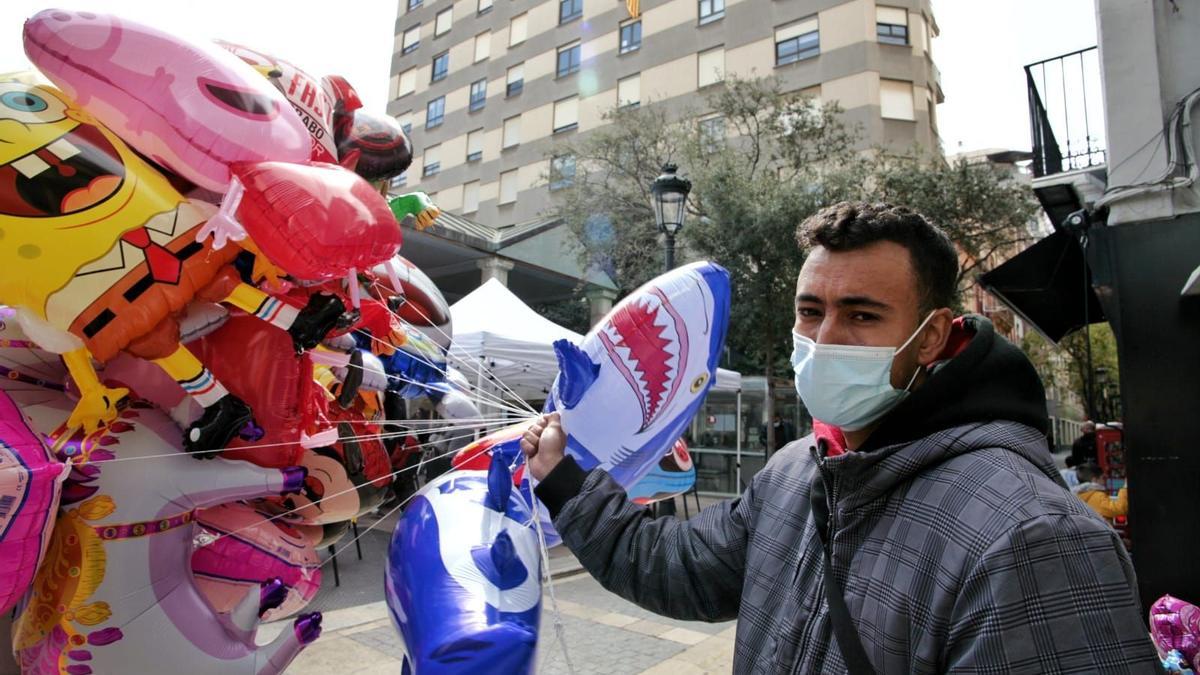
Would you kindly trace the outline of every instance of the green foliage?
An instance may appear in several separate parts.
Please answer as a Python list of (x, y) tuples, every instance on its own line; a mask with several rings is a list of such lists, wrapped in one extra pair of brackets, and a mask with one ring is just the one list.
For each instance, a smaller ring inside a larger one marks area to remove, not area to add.
[(532, 309), (541, 316), (563, 327), (581, 334), (586, 334), (590, 328), (590, 310), (586, 298), (577, 296), (556, 302), (534, 305)]
[[(951, 166), (913, 150), (897, 155), (863, 148), (860, 130), (846, 124), (836, 103), (819, 106), (799, 92), (785, 92), (776, 79), (730, 80), (708, 95), (703, 108), (668, 112), (664, 105), (614, 110), (605, 116), (610, 123), (554, 149), (553, 155), (575, 154), (577, 172), (572, 187), (555, 191), (555, 209), (583, 243), (582, 262), (606, 269), (624, 295), (662, 271), (663, 251), (651, 206), (650, 185), (668, 160), (677, 163), (692, 181), (687, 222), (678, 237), (677, 262), (706, 258), (725, 266), (731, 274), (734, 294), (728, 343), (736, 357), (733, 366), (769, 375), (786, 370), (795, 280), (805, 257), (795, 241), (796, 226), (822, 207), (847, 199), (886, 200), (911, 205), (948, 231), (971, 264), (961, 277), (966, 285), (977, 262), (1027, 236), (1026, 227), (1034, 208), (1028, 188), (1016, 184), (991, 167), (961, 163)], [(714, 134), (713, 115), (723, 119), (724, 137)]]
[[(1054, 389), (1061, 393), (1068, 392), (1078, 401), (1083, 414), (1088, 416), (1088, 358), (1087, 349), (1090, 331), (1092, 373), (1104, 372), (1110, 396), (1119, 394), (1120, 375), (1116, 339), (1108, 323), (1093, 324), (1089, 330), (1078, 330), (1065, 337), (1057, 344), (1051, 343), (1039, 334), (1032, 332), (1025, 334), (1021, 346), (1035, 366), (1048, 390)], [(1092, 384), (1095, 388), (1094, 394), (1099, 416), (1104, 417), (1104, 387), (1095, 379)], [(1120, 411), (1109, 409), (1111, 416), (1118, 417)]]

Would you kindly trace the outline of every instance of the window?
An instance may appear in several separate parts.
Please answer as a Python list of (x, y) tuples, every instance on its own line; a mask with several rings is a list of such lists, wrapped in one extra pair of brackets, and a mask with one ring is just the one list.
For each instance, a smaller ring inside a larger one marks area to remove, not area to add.
[(899, 45), (908, 45), (909, 41), (907, 20), (908, 16), (907, 10), (900, 8), (877, 6), (876, 11), (877, 19), (876, 23), (877, 39), (880, 43)]
[(414, 92), (416, 87), (416, 68), (411, 68), (400, 74), (398, 88), (398, 97), (402, 97)]
[(423, 158), (423, 162), (422, 177), (428, 177), (433, 176), (440, 172), (440, 146), (436, 145), (426, 148)]
[(462, 211), (464, 214), (477, 212), (479, 203), (479, 181), (475, 181), (464, 184), (463, 190), (463, 206)]
[(436, 15), (434, 36), (438, 37), (450, 31), (452, 24), (452, 18), (453, 6), (440, 12)]
[(620, 28), (620, 34), (619, 53), (622, 54), (637, 50), (640, 48), (642, 40), (642, 28), (641, 19), (623, 24)]
[(389, 188), (392, 190), (398, 190), (404, 187), (407, 179), (406, 175), (407, 171), (392, 177), (389, 181)]
[(559, 25), (575, 19), (581, 16), (583, 11), (583, 0), (559, 0), (560, 9), (559, 14)]
[(409, 12), (421, 6), (422, 4), (422, 0), (407, 0), (407, 8)]
[(713, 115), (699, 120), (699, 129), (701, 142), (703, 151), (710, 154), (719, 150), (723, 147), (725, 136), (725, 121), (722, 115)]
[(551, 164), (550, 175), (549, 189), (553, 191), (569, 187), (573, 184), (576, 170), (576, 160), (574, 155), (567, 155), (552, 158)]
[(475, 36), (474, 57), (474, 62), (478, 62), (489, 58), (490, 54), (490, 32), (485, 32)]
[(640, 73), (629, 77), (619, 80), (617, 89), (618, 95), (618, 107), (635, 106), (640, 103)]
[(699, 24), (703, 25), (720, 19), (724, 17), (725, 4), (725, 0), (699, 0)]
[(510, 97), (515, 96), (521, 93), (523, 89), (523, 63), (508, 68), (506, 76), (506, 97)]
[(482, 158), (483, 152), (483, 143), (484, 129), (479, 129), (474, 131), (469, 132), (467, 136), (467, 149), (466, 160), (469, 162), (478, 161)]
[(725, 51), (723, 47), (719, 47), (702, 52), (698, 56), (698, 84), (700, 88), (721, 82), (725, 79)]
[(909, 120), (914, 120), (913, 88), (911, 82), (895, 80), (880, 79), (881, 116), (888, 119)]
[(445, 78), (448, 74), (449, 62), (449, 51), (437, 55), (433, 59), (432, 63), (431, 82), (437, 82)]
[(775, 29), (776, 53), (776, 65), (784, 65), (817, 56), (819, 52), (819, 39), (818, 22), (816, 16)]
[(513, 46), (524, 42), (527, 36), (527, 14), (523, 14), (514, 17), (510, 20), (509, 35), (509, 46)]
[(425, 129), (431, 129), (441, 125), (443, 121), (445, 109), (445, 97), (442, 96), (428, 102), (427, 107)]
[(412, 122), (412, 111), (407, 111), (396, 116), (397, 120), (405, 134), (411, 134)]
[(520, 115), (504, 119), (502, 133), (502, 149), (513, 147), (520, 143)]
[(478, 0), (477, 13), (481, 15), (491, 11), (493, 4), (493, 0)]
[(410, 53), (418, 48), (419, 44), (420, 26), (418, 25), (406, 30), (403, 35), (402, 42), (402, 54), (406, 54)]
[(499, 200), (498, 203), (502, 205), (515, 202), (517, 197), (517, 170), (513, 170), (507, 172), (501, 173), (500, 178)]
[(486, 101), (486, 90), (487, 80), (484, 78), (473, 82), (470, 86), (470, 98), (469, 109), (472, 113), (485, 107)]
[(553, 113), (553, 131), (556, 133), (571, 130), (577, 128), (578, 124), (578, 96), (573, 96), (556, 102), (555, 101)]
[(578, 71), (580, 66), (581, 43), (577, 41), (569, 45), (565, 46), (559, 48), (557, 54), (557, 67), (556, 76), (560, 78), (574, 73)]

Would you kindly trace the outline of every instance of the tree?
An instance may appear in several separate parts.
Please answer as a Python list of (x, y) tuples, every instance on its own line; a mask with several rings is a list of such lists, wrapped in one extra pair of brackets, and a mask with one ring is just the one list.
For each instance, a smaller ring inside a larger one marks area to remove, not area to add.
[(680, 261), (703, 258), (722, 264), (731, 274), (734, 295), (728, 344), (737, 358), (733, 366), (763, 372), (768, 378), (767, 417), (773, 413), (772, 375), (788, 371), (795, 280), (805, 257), (794, 239), (798, 224), (821, 208), (846, 199), (888, 199), (929, 210), (931, 219), (945, 228), (971, 258), (984, 258), (1025, 231), (1032, 199), (991, 170), (964, 164), (949, 168), (914, 151), (892, 156), (879, 149), (863, 151), (860, 130), (845, 123), (837, 103), (818, 104), (800, 93), (784, 91), (778, 79), (729, 80), (706, 97), (705, 116), (693, 108), (669, 113), (663, 105), (616, 109), (606, 114), (606, 125), (554, 148), (554, 156), (574, 155), (576, 173), (571, 186), (555, 190), (555, 210), (580, 238), (584, 262), (607, 270), (624, 295), (660, 273), (663, 259), (651, 204), (650, 184), (669, 160), (681, 165), (694, 184), (688, 200), (689, 221), (679, 235)]
[[(1087, 417), (1121, 416), (1116, 405), (1104, 406), (1104, 388), (1099, 386), (1097, 374), (1103, 372), (1110, 395), (1119, 392), (1120, 378), (1118, 352), (1114, 334), (1106, 322), (1070, 333), (1055, 344), (1034, 332), (1026, 333), (1021, 346), (1039, 373), (1048, 392), (1068, 392), (1079, 404)], [(1093, 378), (1089, 381), (1088, 350), (1089, 338), (1091, 343), (1091, 371)], [(1096, 407), (1095, 411), (1090, 410), (1093, 402)]]

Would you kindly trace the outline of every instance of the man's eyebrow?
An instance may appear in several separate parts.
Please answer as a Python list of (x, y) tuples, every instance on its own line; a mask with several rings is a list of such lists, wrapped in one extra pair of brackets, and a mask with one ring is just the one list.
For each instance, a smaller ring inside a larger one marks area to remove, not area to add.
[(836, 304), (841, 307), (853, 306), (858, 307), (868, 307), (880, 309), (890, 309), (891, 307), (886, 303), (867, 296), (847, 296), (837, 300)]
[(795, 300), (796, 304), (803, 302), (808, 302), (818, 304), (823, 304), (823, 301), (818, 296), (807, 293), (797, 294)]

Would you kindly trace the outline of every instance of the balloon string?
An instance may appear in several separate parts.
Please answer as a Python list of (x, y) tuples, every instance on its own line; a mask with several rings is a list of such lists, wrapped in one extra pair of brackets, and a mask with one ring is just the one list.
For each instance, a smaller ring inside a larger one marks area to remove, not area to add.
[(553, 576), (550, 571), (550, 561), (548, 547), (540, 518), (539, 500), (533, 493), (532, 483), (530, 483), (530, 497), (532, 518), (538, 539), (543, 568), (543, 578), (550, 598), (555, 634), (555, 639), (561, 649), (568, 675), (574, 675), (575, 671), (570, 657), (565, 636), (565, 630), (555, 592)]
[[(389, 477), (393, 478), (407, 471), (420, 469), (427, 463), (458, 453), (461, 449), (455, 449), (427, 458), (423, 456), (416, 465), (402, 468), (385, 475), (323, 497), (306, 505), (290, 509), (267, 518), (265, 522), (270, 522), (333, 498), (356, 490), (374, 482)], [(208, 543), (212, 543), (226, 536), (233, 536), (243, 531), (257, 527), (257, 524), (252, 524), (224, 534), (219, 535)], [(464, 435), (430, 442), (414, 446), (414, 448), (471, 437), (471, 435)], [(473, 460), (486, 452), (488, 448), (478, 448), (475, 453), (467, 457), (464, 461)], [(453, 466), (431, 480), (435, 480), (455, 469)], [(372, 528), (369, 528), (354, 539), (356, 540)], [(416, 493), (400, 503), (404, 505)]]
[[(458, 350), (479, 365), (474, 365), (469, 361), (465, 361), (474, 374), (485, 375), (509, 393), (518, 402), (530, 412), (537, 414), (534, 409), (510, 387), (488, 370), (485, 363), (479, 358), (466, 352), (460, 345)], [(455, 344), (454, 338), (439, 327), (430, 318), (416, 303), (406, 303), (416, 312), (435, 330), (443, 336), (451, 345), (447, 353), (452, 355)], [(393, 312), (385, 303), (384, 307), (393, 317), (402, 320), (397, 313)], [(387, 291), (377, 279), (374, 283), (377, 288)]]
[[(500, 398), (483, 391), (473, 392), (468, 384), (468, 393), (473, 393), (480, 397), (481, 404), (496, 408), (509, 410), (517, 413), (524, 414), (532, 411), (516, 407)], [(388, 379), (394, 379), (407, 384), (428, 388), (428, 384), (405, 378), (403, 376), (384, 373)], [(414, 356), (414, 359), (431, 367), (448, 378), (448, 374), (438, 369), (435, 365)], [(344, 367), (360, 369), (364, 372), (372, 372), (366, 366), (349, 363)], [(391, 345), (369, 334), (363, 333), (370, 339), (381, 344)], [(482, 397), (485, 393), (489, 396), (493, 396), (490, 403)], [(457, 387), (460, 385), (452, 385)]]
[[(298, 445), (298, 441), (279, 442), (250, 445), (233, 448), (224, 448), (201, 450), (190, 453), (185, 453), (180, 451), (151, 455), (124, 457), (116, 457), (108, 459), (83, 460), (72, 463), (79, 465), (113, 463), (172, 457), (177, 457), (183, 454), (194, 455), (204, 455), (224, 452), (228, 450), (244, 451), (265, 449), (275, 447)], [(442, 431), (452, 431), (482, 427), (499, 427), (508, 426), (521, 420), (506, 419), (480, 424), (460, 425), (449, 425), (427, 428), (430, 433)], [(383, 440), (411, 435), (411, 431), (401, 431), (397, 432), (384, 432), (343, 437), (339, 437), (339, 442), (378, 439)]]

